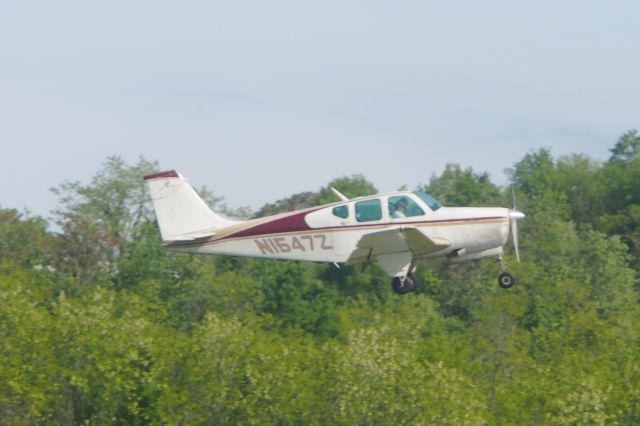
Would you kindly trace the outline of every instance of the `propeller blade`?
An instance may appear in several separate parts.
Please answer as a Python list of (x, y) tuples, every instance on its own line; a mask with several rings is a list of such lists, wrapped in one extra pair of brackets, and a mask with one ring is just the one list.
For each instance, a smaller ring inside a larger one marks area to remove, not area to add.
[(516, 206), (516, 199), (514, 186), (512, 184), (512, 208), (509, 213), (510, 220), (510, 224), (514, 247), (517, 261), (520, 262), (519, 248), (519, 244), (518, 229), (517, 222), (525, 217), (524, 213), (517, 211)]
[(520, 262), (519, 248), (518, 229), (517, 223), (518, 219), (516, 218), (512, 218), (511, 221), (511, 229), (512, 235), (515, 251), (517, 261)]

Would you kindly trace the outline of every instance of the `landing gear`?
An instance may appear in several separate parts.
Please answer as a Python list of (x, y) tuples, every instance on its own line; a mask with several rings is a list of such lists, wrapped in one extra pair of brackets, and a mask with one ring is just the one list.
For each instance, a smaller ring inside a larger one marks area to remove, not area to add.
[(393, 277), (392, 282), (392, 288), (395, 293), (400, 294), (404, 294), (416, 291), (417, 283), (416, 277), (413, 273), (409, 273), (404, 277)]
[(515, 282), (515, 280), (513, 276), (508, 272), (503, 272), (499, 275), (498, 282), (498, 283), (502, 288), (507, 289), (511, 287), (512, 287)]
[(500, 262), (502, 271), (498, 278), (498, 283), (501, 288), (506, 289), (510, 288), (514, 285), (515, 281), (514, 277), (510, 273), (506, 271), (506, 262), (502, 255), (498, 255), (498, 261)]

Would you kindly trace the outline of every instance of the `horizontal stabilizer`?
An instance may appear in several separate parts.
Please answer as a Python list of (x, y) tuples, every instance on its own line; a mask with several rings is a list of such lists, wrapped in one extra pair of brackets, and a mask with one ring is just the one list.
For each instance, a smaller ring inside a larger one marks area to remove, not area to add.
[(207, 240), (212, 237), (216, 235), (212, 231), (211, 233), (199, 234), (184, 235), (176, 236), (178, 237), (172, 239), (172, 241), (191, 241), (195, 242), (201, 240)]

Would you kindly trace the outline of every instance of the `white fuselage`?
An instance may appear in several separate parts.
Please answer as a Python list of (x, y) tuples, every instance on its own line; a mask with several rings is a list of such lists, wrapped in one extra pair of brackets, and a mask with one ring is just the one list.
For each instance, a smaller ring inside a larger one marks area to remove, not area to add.
[[(211, 210), (181, 174), (172, 170), (145, 176), (165, 247), (175, 251), (205, 254), (357, 264), (368, 264), (376, 260), (385, 272), (392, 277), (392, 288), (399, 294), (415, 290), (415, 259), (446, 256), (453, 260), (465, 260), (494, 255), (501, 257), (511, 227), (513, 231), (514, 245), (518, 259), (517, 230), (516, 221), (524, 217), (524, 213), (504, 208), (446, 208), (423, 191), (401, 191), (349, 199), (334, 189), (341, 201), (313, 208), (245, 221), (237, 221), (222, 217)], [(508, 289), (513, 283), (513, 278), (506, 272), (502, 261), (503, 272), (499, 280), (500, 285)]]
[[(434, 211), (424, 204), (419, 205), (426, 214), (412, 217), (394, 218), (384, 209), (379, 219), (359, 222), (353, 213), (344, 218), (335, 215), (336, 207), (345, 206), (350, 213), (359, 199), (318, 208), (287, 213), (266, 218), (252, 220), (217, 230), (214, 236), (205, 241), (171, 242), (166, 247), (176, 251), (210, 254), (327, 262), (345, 263), (364, 235), (387, 230), (398, 229), (409, 226), (417, 229), (432, 240), (445, 240), (450, 243), (448, 247), (422, 257), (434, 257), (453, 254), (460, 258), (471, 258), (494, 254), (506, 243), (509, 231), (509, 212), (507, 208), (459, 207), (442, 207)], [(386, 195), (378, 196), (384, 203)]]

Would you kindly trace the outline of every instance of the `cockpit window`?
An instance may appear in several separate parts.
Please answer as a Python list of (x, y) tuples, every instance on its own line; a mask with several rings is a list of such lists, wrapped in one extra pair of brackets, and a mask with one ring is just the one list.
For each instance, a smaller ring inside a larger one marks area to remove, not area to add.
[(413, 193), (419, 197), (434, 211), (435, 211), (441, 208), (442, 206), (440, 203), (428, 194), (422, 191), (414, 191)]
[(336, 216), (344, 219), (348, 218), (349, 214), (348, 206), (344, 205), (333, 208), (332, 213)]
[(388, 202), (389, 213), (390, 217), (395, 219), (409, 217), (424, 215), (424, 212), (414, 200), (409, 197), (403, 195), (401, 196), (393, 196), (389, 197)]
[(357, 202), (355, 206), (356, 212), (356, 218), (358, 222), (362, 222), (375, 221), (382, 219), (382, 214), (381, 201), (378, 199), (371, 199), (373, 200), (368, 200)]

